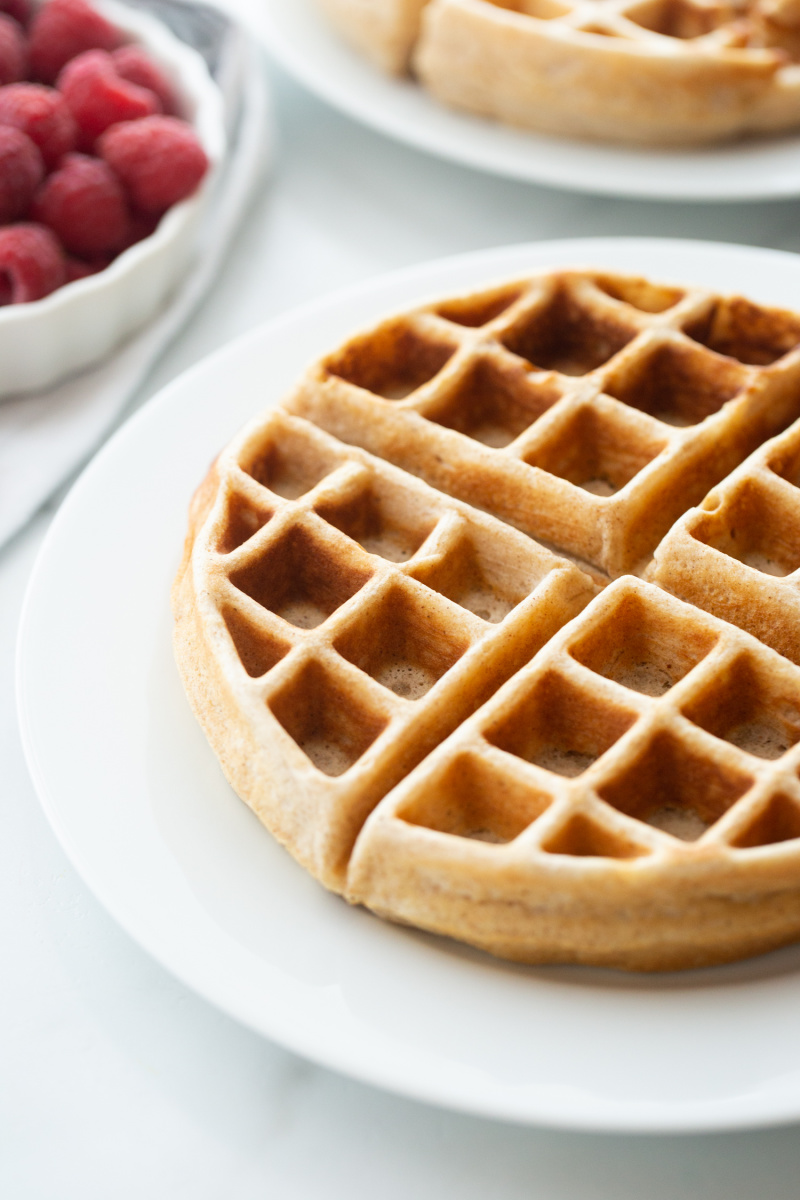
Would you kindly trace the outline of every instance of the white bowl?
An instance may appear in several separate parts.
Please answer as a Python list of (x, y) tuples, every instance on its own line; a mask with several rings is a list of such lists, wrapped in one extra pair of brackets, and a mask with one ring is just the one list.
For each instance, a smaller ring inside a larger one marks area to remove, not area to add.
[(222, 98), (201, 57), (153, 17), (110, 0), (102, 0), (94, 6), (136, 43), (141, 45), (170, 78), (179, 96), (182, 115), (192, 124), (209, 158), (210, 168), (196, 193), (166, 212), (153, 234), (120, 254), (109, 267), (97, 274), (69, 284), (37, 302), (0, 307), (0, 397), (20, 392), (42, 389), (108, 355), (161, 309), (187, 269), (197, 249), (198, 227), (206, 210), (225, 150), (226, 142)]

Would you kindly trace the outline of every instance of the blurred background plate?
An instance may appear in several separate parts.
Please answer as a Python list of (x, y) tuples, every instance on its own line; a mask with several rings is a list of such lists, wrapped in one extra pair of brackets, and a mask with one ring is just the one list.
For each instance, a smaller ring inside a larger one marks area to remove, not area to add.
[(325, 19), (314, 0), (262, 0), (258, 6), (248, 6), (247, 19), (272, 52), (291, 73), (330, 104), (383, 133), (432, 154), (498, 175), (577, 191), (645, 199), (717, 202), (785, 198), (800, 195), (800, 133), (692, 150), (647, 150), (568, 140), (517, 130), (482, 118), (446, 109), (410, 79), (397, 79), (382, 74), (347, 45)]

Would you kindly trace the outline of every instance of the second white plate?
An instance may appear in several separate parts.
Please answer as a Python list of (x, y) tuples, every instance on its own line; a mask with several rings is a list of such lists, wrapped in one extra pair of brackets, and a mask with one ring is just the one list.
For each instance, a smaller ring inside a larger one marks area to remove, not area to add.
[(685, 151), (636, 149), (562, 139), (521, 131), (492, 121), (453, 111), (435, 101), (413, 81), (387, 77), (350, 49), (327, 23), (314, 0), (263, 0), (247, 17), (273, 53), (305, 85), (329, 103), (379, 131), (432, 154), (496, 174), (576, 191), (663, 200), (732, 201), (785, 198), (800, 195), (800, 134)]
[(531, 969), (502, 963), (445, 940), (395, 927), (328, 894), (285, 853), (230, 790), (187, 704), (172, 657), (168, 590), (181, 553), (189, 498), (217, 451), (251, 415), (281, 398), (309, 361), (392, 310), (549, 266), (592, 265), (729, 291), (742, 288), (757, 301), (795, 306), (800, 295), (800, 258), (789, 254), (701, 243), (630, 239), (562, 242), (501, 249), (426, 265), (340, 294), (256, 331), (188, 372), (131, 420), (95, 459), (67, 498), (52, 526), (30, 584), (19, 641), (18, 692), (25, 749), (34, 782), (56, 832), (84, 880), (129, 933), (187, 985), (251, 1027), (318, 1062), (409, 1096), (493, 1117), (593, 1130), (686, 1131), (753, 1126), (800, 1118), (800, 946), (730, 967), (652, 978), (576, 968)]

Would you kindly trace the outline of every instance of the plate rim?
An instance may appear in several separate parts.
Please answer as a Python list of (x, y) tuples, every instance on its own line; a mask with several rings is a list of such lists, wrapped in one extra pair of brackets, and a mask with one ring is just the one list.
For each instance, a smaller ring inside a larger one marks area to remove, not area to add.
[(457, 267), (478, 268), (495, 260), (533, 253), (545, 256), (613, 252), (622, 245), (647, 253), (648, 247), (680, 247), (687, 250), (791, 261), (800, 281), (800, 258), (784, 251), (686, 239), (636, 238), (586, 238), (506, 246), (434, 260), (373, 278), (306, 303), (245, 333), (190, 367), (157, 393), (120, 427), (81, 473), (58, 510), (38, 552), (25, 593), (19, 625), (15, 671), (16, 698), (23, 751), (35, 790), (57, 839), (86, 886), (134, 942), (187, 987), (241, 1023), (306, 1058), (359, 1081), (430, 1105), (519, 1124), (595, 1133), (656, 1134), (696, 1133), (760, 1128), (795, 1122), (800, 1116), (800, 1091), (789, 1101), (780, 1096), (765, 1104), (762, 1097), (760, 1111), (740, 1111), (723, 1102), (704, 1101), (691, 1113), (648, 1111), (646, 1102), (627, 1099), (617, 1112), (599, 1112), (597, 1099), (580, 1111), (525, 1105), (525, 1111), (507, 1097), (506, 1104), (494, 1098), (490, 1106), (471, 1095), (457, 1095), (451, 1087), (437, 1087), (400, 1072), (387, 1079), (387, 1070), (363, 1058), (354, 1064), (352, 1053), (332, 1048), (330, 1039), (298, 1034), (296, 1028), (285, 1020), (256, 1021), (207, 975), (200, 983), (190, 956), (167, 956), (151, 931), (145, 930), (94, 875), (51, 793), (50, 783), (37, 758), (34, 723), (29, 703), (25, 663), (29, 641), (35, 635), (33, 610), (39, 582), (47, 563), (84, 492), (93, 488), (95, 477), (125, 446), (133, 431), (159, 420), (159, 414), (178, 401), (181, 393), (212, 366), (247, 352), (247, 347), (279, 335), (286, 326), (300, 325), (347, 302), (421, 283), (423, 292), (432, 278)]

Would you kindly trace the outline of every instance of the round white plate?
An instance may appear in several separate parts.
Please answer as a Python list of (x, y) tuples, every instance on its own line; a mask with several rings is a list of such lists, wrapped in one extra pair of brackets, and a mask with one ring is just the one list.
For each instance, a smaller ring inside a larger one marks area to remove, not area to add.
[(577, 191), (664, 200), (735, 201), (800, 196), (800, 134), (740, 142), (728, 146), (680, 151), (636, 149), (568, 140), (517, 130), (489, 120), (446, 109), (412, 81), (390, 78), (364, 60), (341, 39), (325, 19), (314, 0), (261, 0), (258, 11), (248, 12), (250, 22), (276, 56), (305, 86), (354, 118), (386, 134), (432, 154), (496, 174)]
[(185, 374), (135, 416), (106, 446), (80, 478), (55, 519), (30, 583), (19, 640), (18, 694), (24, 745), (36, 788), (62, 845), (89, 886), (129, 933), (187, 985), (254, 1029), (323, 1064), (409, 1096), (494, 1117), (592, 1130), (698, 1130), (752, 1126), (800, 1118), (800, 946), (731, 967), (657, 977), (575, 968), (534, 969), (505, 964), (445, 940), (390, 925), (326, 892), (283, 851), (227, 786), (184, 697), (171, 653), (170, 584), (180, 557), (189, 499), (216, 452), (253, 413), (278, 401), (309, 361), (389, 311), (550, 265), (592, 265), (729, 290), (740, 288), (758, 301), (796, 306), (800, 295), (800, 258), (785, 253), (695, 242), (599, 239), (504, 248), (416, 267), (307, 307), (241, 339)]

